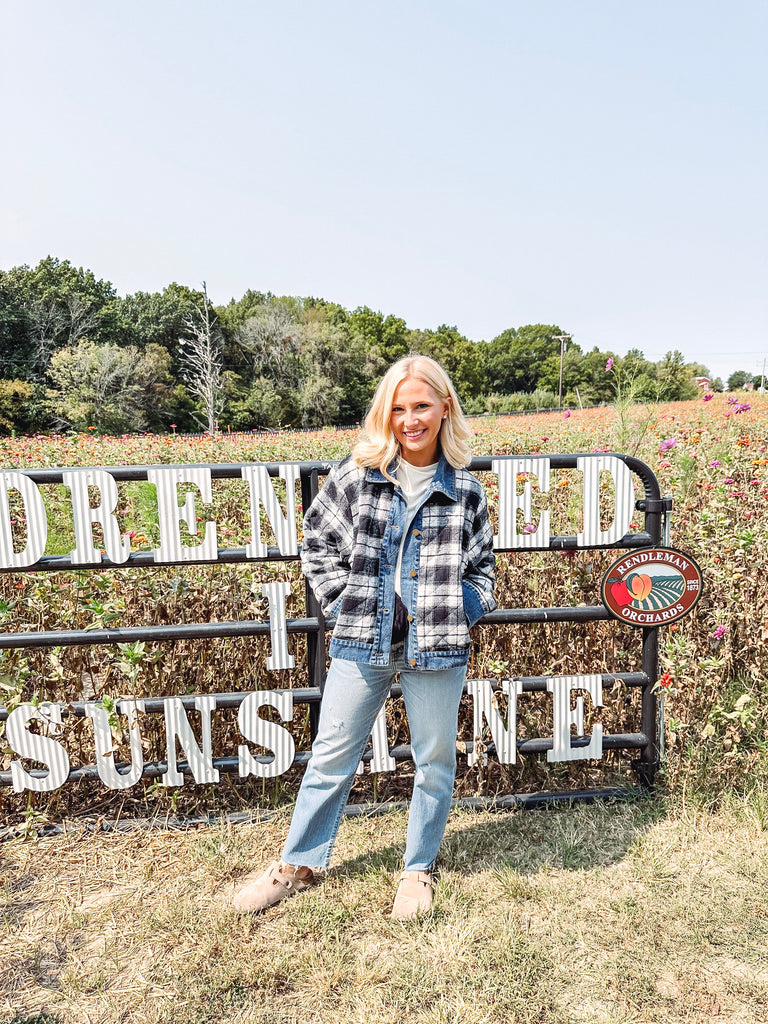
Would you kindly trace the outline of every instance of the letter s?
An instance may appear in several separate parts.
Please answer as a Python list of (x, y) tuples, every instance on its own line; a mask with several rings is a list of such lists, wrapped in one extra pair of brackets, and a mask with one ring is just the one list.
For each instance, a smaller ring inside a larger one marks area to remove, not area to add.
[(13, 751), (21, 756), (41, 762), (49, 769), (46, 776), (33, 775), (24, 769), (20, 761), (14, 760), (10, 764), (14, 792), (21, 792), (26, 789), (38, 792), (50, 792), (62, 786), (68, 777), (70, 764), (66, 751), (62, 745), (48, 736), (30, 732), (26, 727), (29, 721), (41, 721), (47, 726), (61, 727), (62, 722), (61, 709), (58, 704), (48, 704), (37, 707), (31, 704), (22, 704), (9, 714), (6, 725), (6, 734)]

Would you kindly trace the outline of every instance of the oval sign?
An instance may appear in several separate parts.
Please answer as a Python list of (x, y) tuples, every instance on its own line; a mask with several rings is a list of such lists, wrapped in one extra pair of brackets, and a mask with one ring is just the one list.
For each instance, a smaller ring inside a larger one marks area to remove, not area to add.
[(695, 560), (683, 552), (670, 548), (650, 548), (631, 551), (613, 563), (602, 577), (601, 594), (605, 607), (614, 617), (630, 625), (642, 627), (656, 627), (677, 621), (692, 610), (702, 594), (702, 573)]

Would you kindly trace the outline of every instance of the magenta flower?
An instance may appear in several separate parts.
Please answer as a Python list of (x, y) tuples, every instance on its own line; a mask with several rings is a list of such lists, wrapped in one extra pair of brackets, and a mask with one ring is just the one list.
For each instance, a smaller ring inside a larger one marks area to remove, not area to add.
[(564, 419), (565, 418), (569, 418), (571, 414), (570, 410), (568, 409), (566, 409), (563, 414)]
[(735, 410), (734, 409), (735, 414), (742, 413), (751, 410), (751, 404), (745, 403), (737, 406)]
[(614, 357), (609, 357), (606, 364), (605, 368), (605, 372), (610, 372), (613, 366), (614, 361)]
[(713, 397), (713, 393), (708, 393), (703, 396), (703, 401), (706, 402), (710, 401)]
[(523, 533), (532, 533), (536, 532), (536, 526), (530, 523), (528, 523), (523, 526)]
[(722, 465), (721, 461), (713, 460), (711, 461), (707, 464), (711, 467), (718, 467)]
[(722, 639), (727, 632), (727, 627), (723, 625), (718, 625), (713, 631), (711, 635), (713, 639), (718, 640)]
[(660, 442), (659, 447), (659, 453), (664, 452), (669, 450), (677, 446), (677, 440), (674, 438), (669, 438)]

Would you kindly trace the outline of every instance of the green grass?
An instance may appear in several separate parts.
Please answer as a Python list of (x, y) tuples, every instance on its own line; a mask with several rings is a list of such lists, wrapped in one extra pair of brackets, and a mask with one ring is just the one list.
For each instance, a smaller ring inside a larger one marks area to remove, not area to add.
[(768, 846), (764, 799), (756, 798), (709, 814), (685, 804), (650, 801), (507, 813), (453, 811), (441, 854), (434, 909), (426, 918), (405, 925), (388, 920), (404, 845), (406, 817), (402, 812), (343, 821), (332, 867), (322, 884), (260, 916), (237, 916), (228, 903), (240, 875), (278, 853), (288, 820), (284, 815), (262, 826), (218, 826), (188, 833), (73, 834), (32, 844), (16, 842), (3, 846), (6, 909), (0, 945), (0, 1020), (62, 1021), (164, 1024), (300, 1022), (423, 1022), (579, 1024), (679, 1024), (716, 1019), (751, 1022), (768, 1018)]

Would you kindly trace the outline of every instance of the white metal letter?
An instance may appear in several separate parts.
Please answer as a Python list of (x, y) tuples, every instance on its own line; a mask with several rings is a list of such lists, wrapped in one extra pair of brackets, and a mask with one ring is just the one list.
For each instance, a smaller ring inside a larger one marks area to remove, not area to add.
[[(473, 700), (473, 735), (476, 744), (482, 733), (484, 716), (489, 726), (496, 749), (498, 761), (503, 764), (516, 764), (517, 696), (523, 693), (521, 680), (501, 680), (500, 688), (507, 698), (507, 721), (506, 726), (494, 702), (494, 694), (490, 680), (481, 679), (467, 681), (467, 691)], [(468, 753), (468, 765), (472, 766), (479, 760), (478, 750), (474, 749)]]
[(210, 520), (205, 523), (203, 542), (195, 547), (182, 544), (179, 528), (180, 521), (184, 521), (193, 537), (197, 532), (194, 492), (188, 490), (183, 507), (178, 504), (177, 485), (181, 483), (194, 483), (198, 488), (205, 503), (212, 501), (210, 468), (204, 467), (163, 467), (148, 469), (147, 480), (156, 485), (161, 546), (153, 551), (155, 562), (172, 562), (204, 560), (216, 561), (218, 553), (215, 521)]
[(296, 490), (295, 486), (300, 474), (298, 464), (280, 464), (278, 468), (279, 475), (286, 483), (286, 515), (284, 516), (266, 467), (260, 464), (242, 466), (242, 477), (248, 482), (250, 497), (251, 527), (251, 541), (245, 549), (249, 558), (265, 558), (268, 554), (268, 547), (261, 540), (259, 508), (263, 505), (268, 519), (274, 531), (278, 547), (282, 555), (298, 555), (298, 540), (296, 524)]
[(532, 485), (530, 479), (525, 479), (522, 494), (517, 491), (517, 476), (522, 473), (537, 477), (540, 493), (548, 493), (550, 484), (550, 460), (546, 456), (516, 459), (493, 459), (492, 470), (499, 476), (499, 534), (494, 539), (494, 546), (499, 549), (548, 548), (550, 536), (550, 510), (538, 511), (539, 524), (535, 531), (521, 533), (518, 529), (518, 510), (522, 511), (524, 524), (532, 524), (534, 516), (532, 505)]
[(269, 612), (270, 636), (272, 652), (266, 663), (266, 667), (271, 670), (289, 669), (295, 667), (295, 658), (288, 652), (287, 639), (287, 625), (285, 603), (291, 589), (290, 581), (277, 581), (262, 585), (261, 593), (268, 598)]
[[(89, 468), (69, 471), (62, 474), (62, 482), (71, 490), (76, 547), (70, 554), (73, 562), (84, 564), (101, 563), (101, 552), (93, 544), (92, 525), (97, 522), (102, 525), (106, 555), (113, 563), (122, 563), (130, 557), (130, 540), (127, 535), (121, 536), (117, 520), (114, 514), (118, 499), (117, 485), (113, 477), (104, 470)], [(97, 486), (101, 495), (101, 503), (96, 507), (90, 506), (89, 486)]]
[[(613, 456), (600, 456), (596, 457), (580, 457), (577, 461), (577, 469), (583, 472), (583, 531), (577, 535), (577, 546), (616, 544), (628, 532), (634, 511), (635, 495), (631, 472), (623, 461)], [(602, 472), (610, 472), (613, 478), (615, 487), (615, 510), (612, 525), (604, 532), (600, 527), (600, 478)]]
[(250, 775), (265, 778), (272, 778), (284, 773), (292, 764), (295, 754), (295, 743), (289, 731), (281, 726), (260, 717), (258, 711), (260, 707), (271, 706), (277, 710), (283, 722), (289, 722), (293, 716), (293, 696), (291, 691), (257, 691), (247, 695), (243, 700), (238, 711), (238, 726), (244, 738), (252, 743), (272, 751), (274, 755), (272, 762), (262, 763), (253, 756), (245, 744), (238, 745), (238, 768), (241, 779)]
[(571, 726), (575, 724), (577, 737), (584, 737), (584, 699), (582, 695), (577, 696), (575, 709), (571, 712), (570, 703), (570, 694), (574, 691), (588, 691), (594, 707), (602, 706), (602, 678), (600, 674), (552, 677), (547, 680), (547, 689), (553, 696), (553, 749), (547, 752), (547, 761), (554, 762), (593, 759), (600, 759), (602, 755), (602, 725), (598, 723), (593, 724), (592, 734), (589, 744), (583, 747), (573, 748), (571, 741)]
[(178, 737), (181, 748), (186, 753), (188, 762), (196, 783), (215, 783), (219, 781), (219, 771), (214, 768), (212, 759), (211, 714), (216, 706), (216, 694), (206, 694), (195, 697), (195, 707), (201, 713), (202, 727), (202, 749), (198, 744), (184, 709), (182, 699), (177, 697), (164, 699), (164, 706), (166, 730), (168, 767), (161, 780), (165, 786), (184, 786), (184, 774), (178, 770), (176, 755), (176, 738)]
[[(39, 490), (31, 479), (18, 471), (1, 471), (0, 476), (0, 568), (25, 568), (37, 562), (44, 554), (47, 537), (47, 524), (45, 508)], [(23, 502), (26, 522), (27, 543), (23, 551), (18, 553), (14, 552), (13, 533), (10, 513), (9, 492), (12, 489), (19, 491)]]
[(131, 755), (131, 763), (127, 770), (119, 771), (115, 763), (113, 738), (109, 720), (109, 714), (104, 708), (94, 703), (85, 704), (85, 713), (93, 722), (97, 770), (101, 780), (108, 788), (116, 790), (126, 789), (137, 783), (142, 775), (144, 763), (140, 728), (138, 722), (138, 711), (144, 711), (144, 700), (124, 699), (118, 702), (119, 713), (127, 715)]
[(47, 732), (58, 732), (62, 723), (61, 707), (57, 704), (42, 704), (37, 707), (31, 704), (22, 704), (9, 714), (6, 724), (6, 733), (12, 752), (43, 763), (48, 769), (48, 774), (42, 777), (27, 772), (18, 760), (12, 760), (10, 765), (13, 789), (17, 793), (27, 789), (37, 792), (50, 792), (62, 786), (68, 777), (70, 765), (67, 753), (63, 746), (48, 735), (32, 733), (25, 727), (31, 721), (42, 722)]

